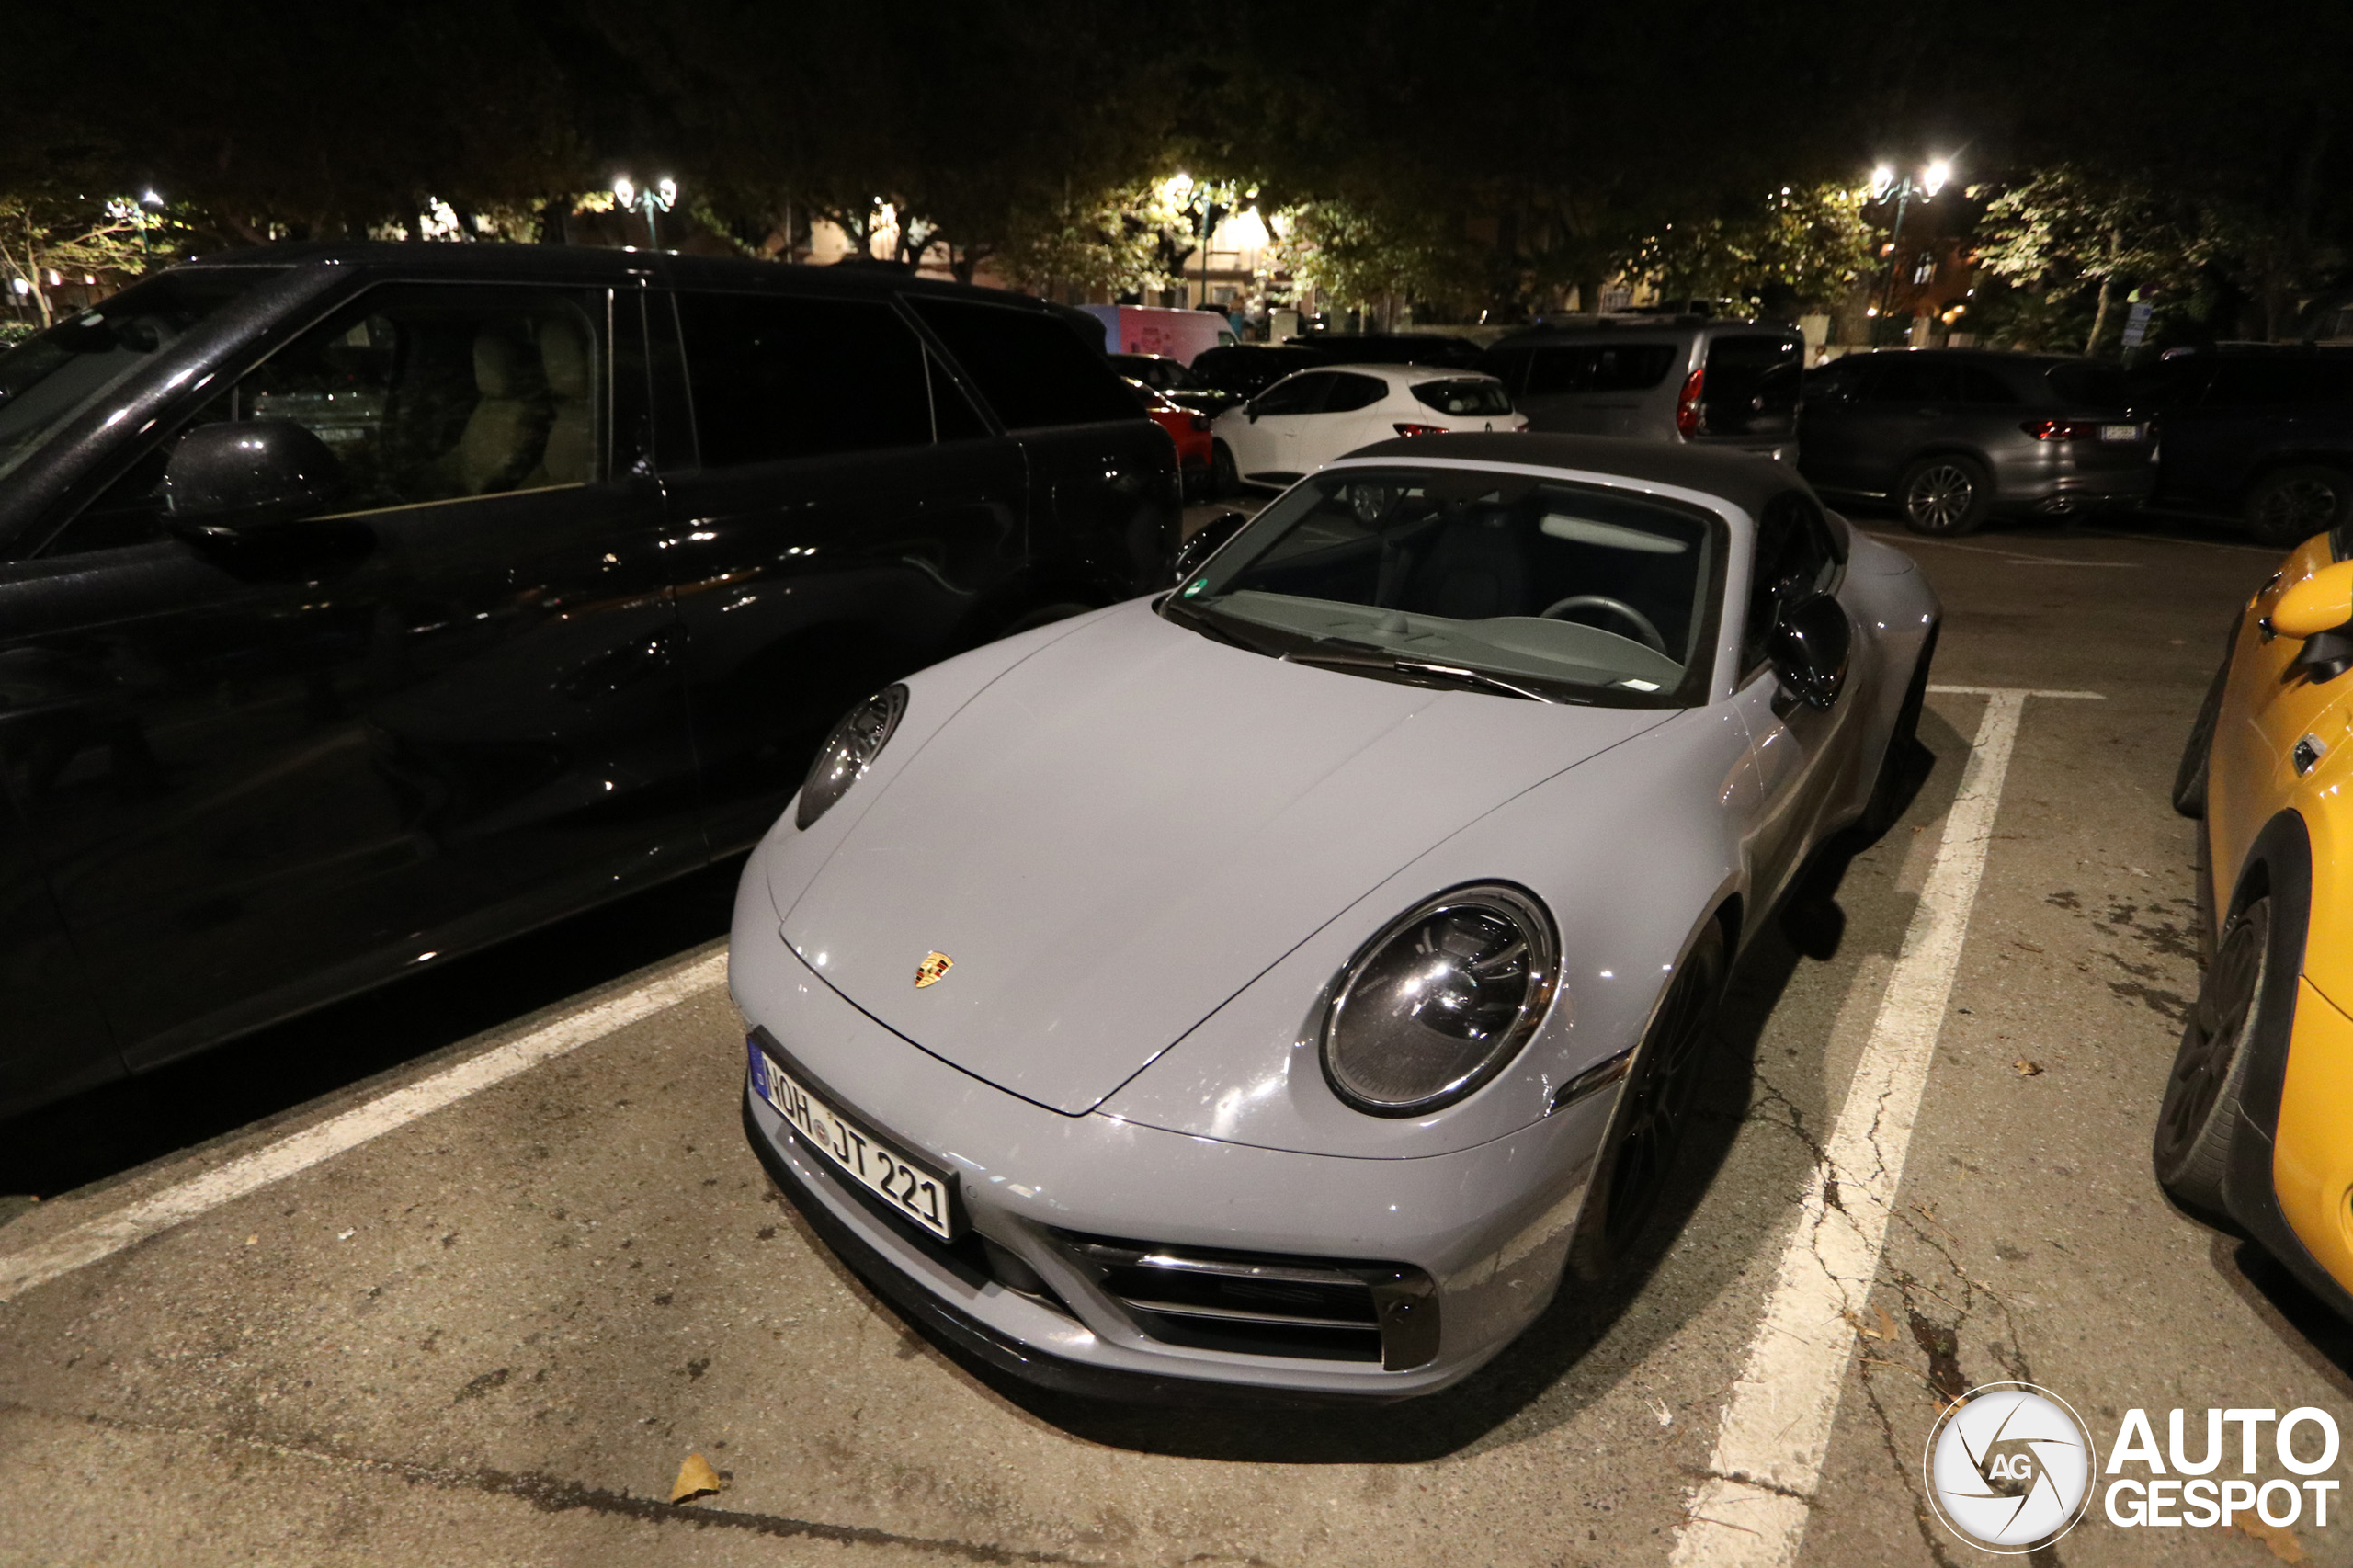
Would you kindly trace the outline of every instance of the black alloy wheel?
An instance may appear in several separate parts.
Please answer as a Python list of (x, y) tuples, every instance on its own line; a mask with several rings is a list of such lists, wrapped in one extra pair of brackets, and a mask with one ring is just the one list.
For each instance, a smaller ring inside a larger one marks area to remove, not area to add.
[(1897, 496), (1905, 524), (1915, 532), (1933, 537), (1956, 537), (1972, 532), (1981, 525), (1991, 506), (1991, 478), (1983, 466), (1971, 458), (1955, 454), (1937, 454), (1915, 461), (1905, 470), (1897, 487)]
[(2209, 967), (2169, 1075), (2153, 1145), (2153, 1162), (2158, 1183), (2177, 1204), (2211, 1222), (2228, 1224), (2223, 1182), (2238, 1122), (2240, 1100), (2260, 1018), (2260, 1000), (2270, 965), (2271, 904), (2268, 896), (2253, 901), (2232, 923)]
[(1722, 927), (1711, 922), (1681, 965), (1635, 1058), (1620, 1096), (1572, 1244), (1572, 1267), (1588, 1280), (1606, 1278), (1622, 1263), (1656, 1211), (1662, 1195), (1673, 1179), (1713, 1043), (1716, 1004), (1724, 980), (1725, 945)]
[(2253, 537), (2261, 544), (2287, 550), (2345, 521), (2353, 499), (2353, 479), (2336, 469), (2310, 464), (2284, 467), (2262, 477), (2249, 493), (2245, 509), (2245, 520)]

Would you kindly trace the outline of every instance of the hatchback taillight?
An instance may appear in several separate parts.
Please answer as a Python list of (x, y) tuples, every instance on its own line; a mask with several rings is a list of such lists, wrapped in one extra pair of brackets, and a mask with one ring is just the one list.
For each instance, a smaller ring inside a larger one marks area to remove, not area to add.
[(1399, 437), (1415, 437), (1435, 434), (1448, 433), (1446, 426), (1415, 423), (1400, 422), (1393, 425), (1393, 428)]
[(2097, 439), (2100, 426), (2093, 422), (2048, 419), (2024, 421), (2019, 427), (2025, 434), (2039, 440), (2062, 440)]
[(1676, 427), (1681, 436), (1688, 438), (1699, 434), (1701, 423), (1701, 401), (1705, 373), (1703, 368), (1690, 373), (1678, 397), (1675, 418)]

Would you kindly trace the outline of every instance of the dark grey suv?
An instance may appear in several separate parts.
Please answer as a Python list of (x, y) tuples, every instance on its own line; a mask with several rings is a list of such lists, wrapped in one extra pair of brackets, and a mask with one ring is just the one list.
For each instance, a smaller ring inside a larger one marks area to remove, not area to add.
[(1884, 350), (1840, 358), (1806, 376), (1800, 467), (1819, 490), (1893, 502), (1915, 532), (1949, 536), (1971, 532), (1999, 508), (2061, 516), (2094, 506), (2139, 506), (2152, 494), (2157, 473), (2155, 427), (2130, 413), (2131, 391), (2120, 368), (2095, 360), (1975, 349)]

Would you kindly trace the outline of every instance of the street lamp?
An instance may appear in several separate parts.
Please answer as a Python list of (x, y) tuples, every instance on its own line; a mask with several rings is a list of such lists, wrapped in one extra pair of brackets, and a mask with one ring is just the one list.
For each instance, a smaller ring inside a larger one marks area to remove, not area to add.
[(641, 189), (627, 175), (615, 178), (612, 188), (618, 205), (624, 210), (636, 210), (642, 214), (648, 225), (649, 249), (659, 249), (656, 227), (656, 214), (673, 210), (677, 197), (677, 186), (672, 178), (664, 176), (654, 186)]
[(1924, 202), (1930, 200), (1949, 182), (1953, 169), (1949, 159), (1934, 159), (1922, 169), (1916, 180), (1908, 174), (1899, 177), (1892, 166), (1883, 163), (1873, 169), (1870, 189), (1874, 201), (1884, 201), (1891, 193), (1896, 197), (1897, 208), (1888, 246), (1888, 268), (1879, 309), (1873, 313), (1883, 317), (1890, 309), (1903, 222), (1910, 198), (1916, 193)]

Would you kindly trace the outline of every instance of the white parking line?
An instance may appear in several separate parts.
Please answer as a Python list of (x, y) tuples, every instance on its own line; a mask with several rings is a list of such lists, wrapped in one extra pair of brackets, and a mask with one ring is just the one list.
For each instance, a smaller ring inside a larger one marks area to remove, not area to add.
[(81, 1224), (23, 1252), (0, 1256), (0, 1301), (107, 1256), (622, 1028), (725, 981), (726, 953), (721, 951), (621, 994), (542, 1026), (521, 1038), (348, 1110), (116, 1211)]
[(1988, 700), (1936, 855), (1820, 1165), (1809, 1181), (1764, 1314), (1720, 1423), (1708, 1475), (1673, 1546), (1674, 1568), (1782, 1568), (1796, 1559), (1824, 1463), (1859, 1312), (1874, 1280), (1915, 1119), (1959, 960), (2026, 698), (2097, 699), (2093, 692), (1931, 686), (1932, 693), (1984, 696)]
[(2112, 568), (2117, 569), (2143, 569), (2144, 563), (2134, 562), (2096, 561), (2042, 556), (2018, 550), (1960, 543), (1952, 540), (1914, 534), (1881, 533), (1870, 530), (1859, 530), (1874, 539), (1907, 547), (1922, 544), (1950, 550), (1995, 556), (2011, 564)]

